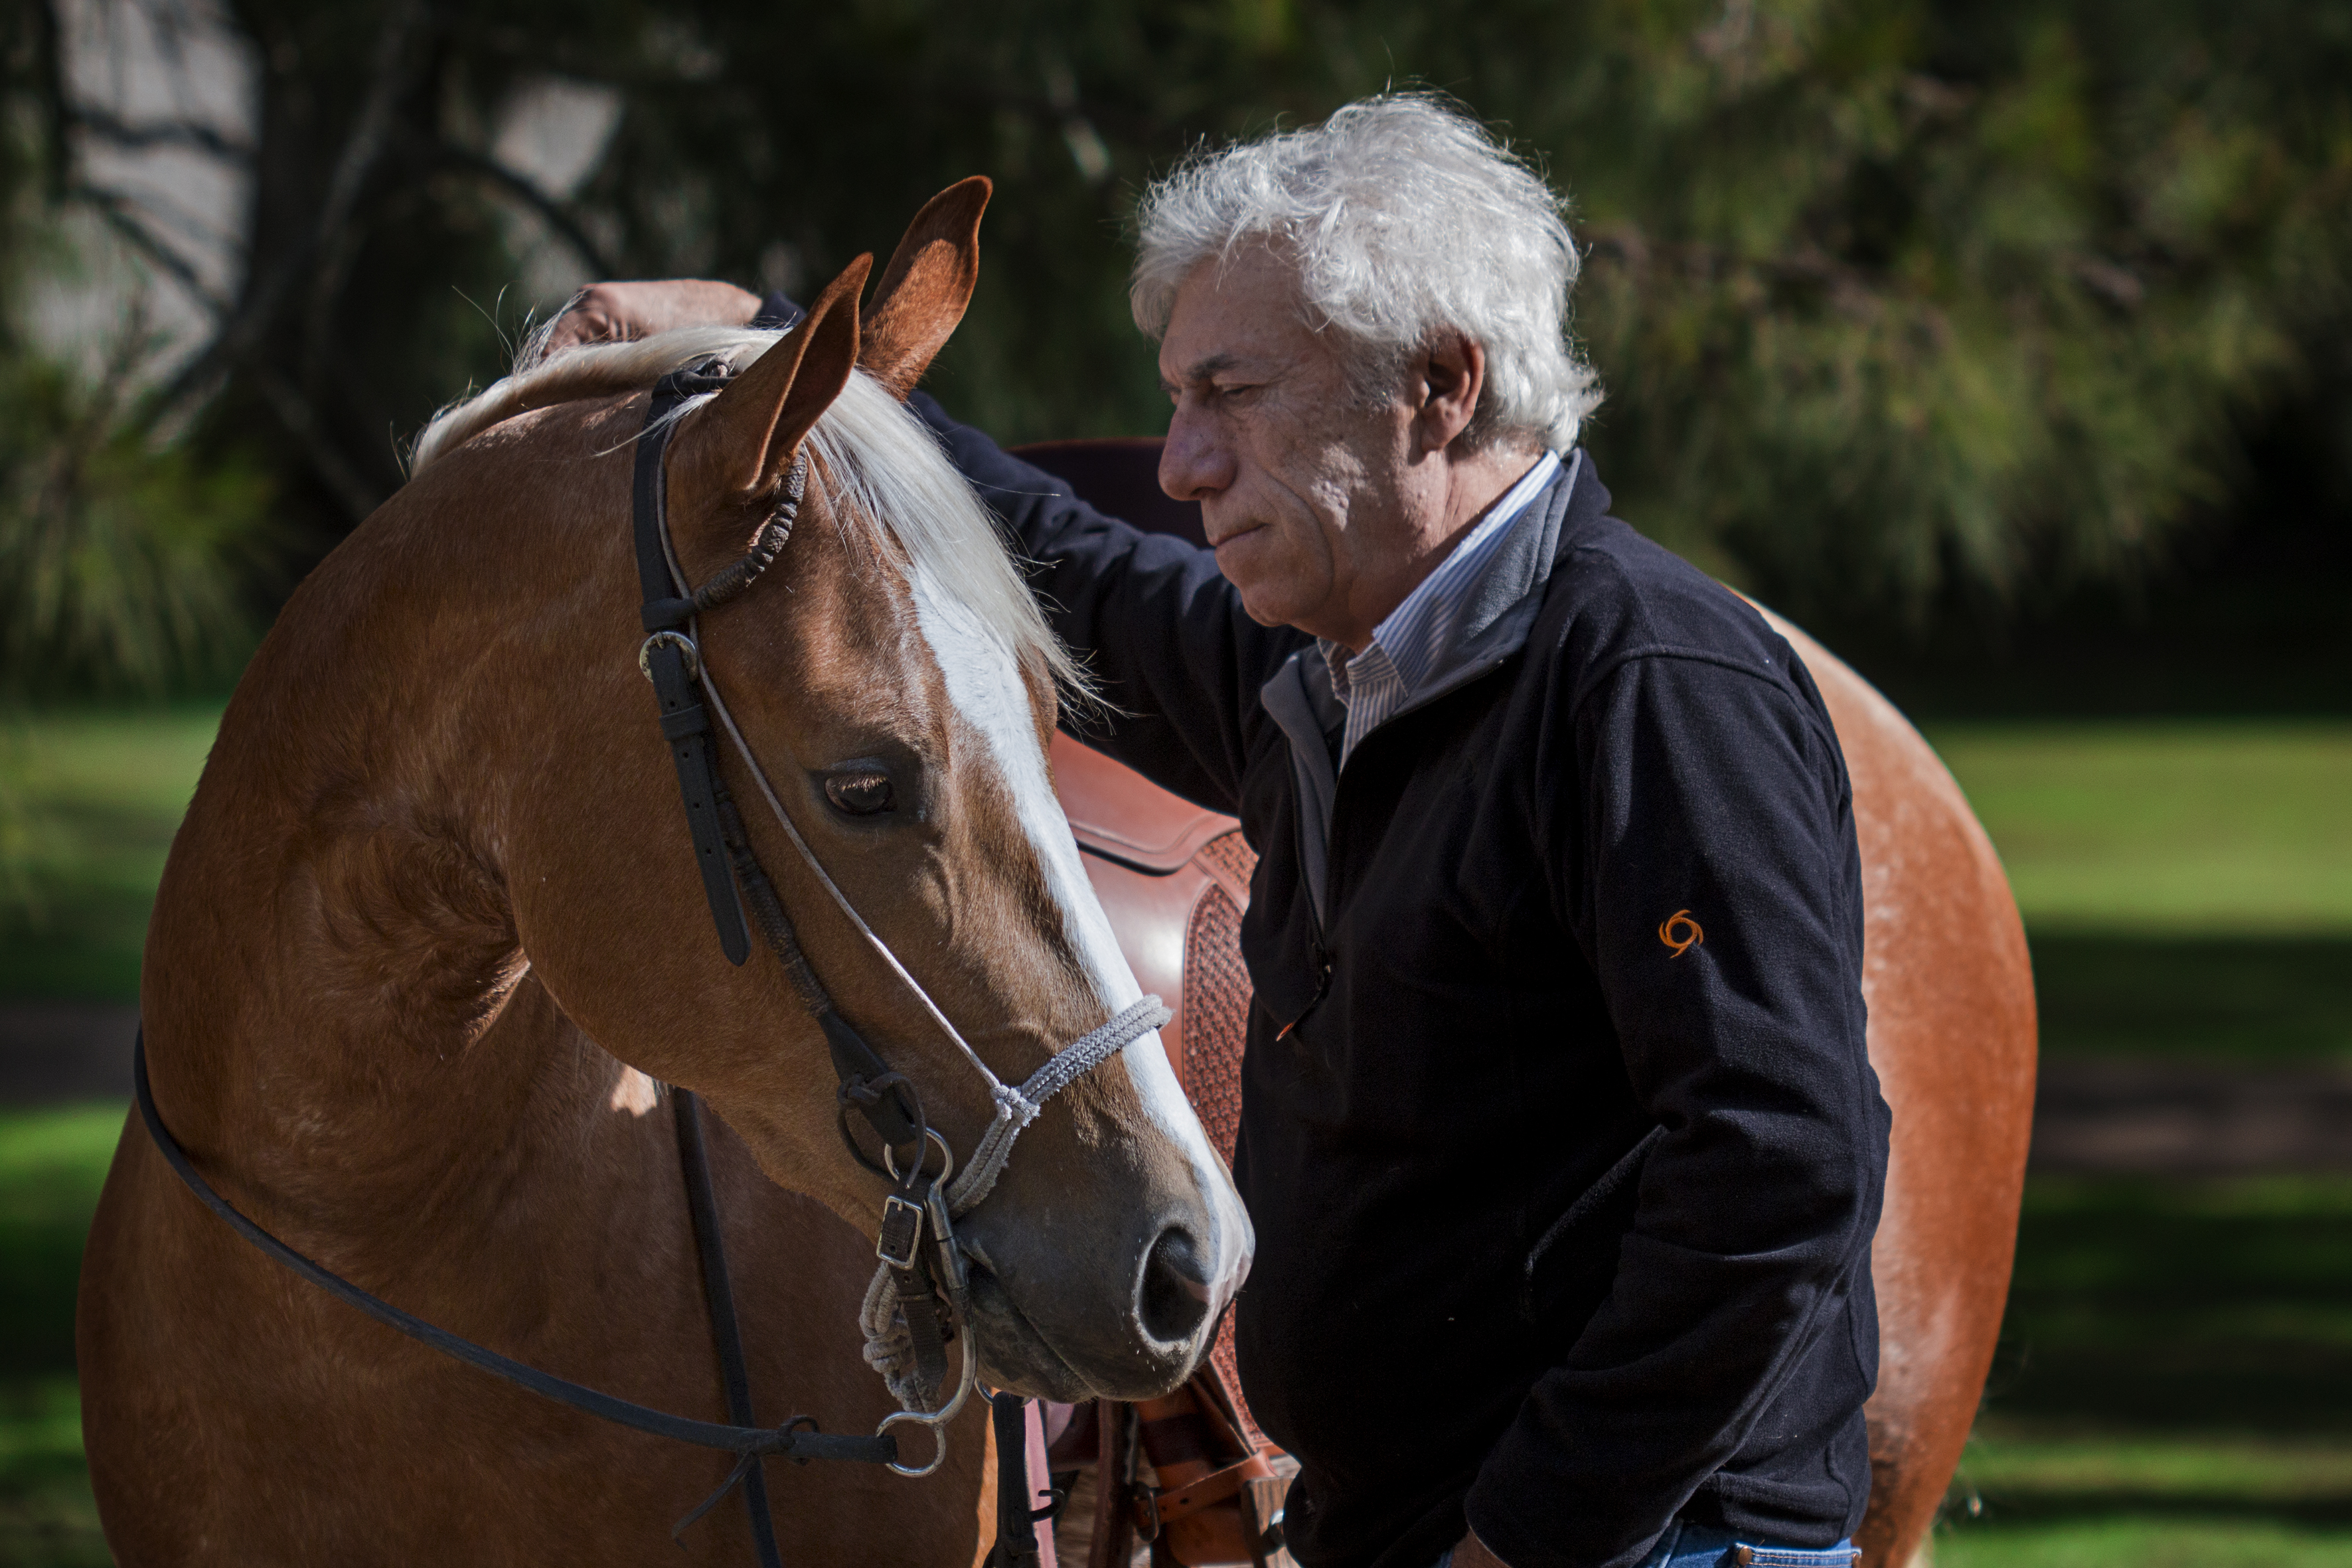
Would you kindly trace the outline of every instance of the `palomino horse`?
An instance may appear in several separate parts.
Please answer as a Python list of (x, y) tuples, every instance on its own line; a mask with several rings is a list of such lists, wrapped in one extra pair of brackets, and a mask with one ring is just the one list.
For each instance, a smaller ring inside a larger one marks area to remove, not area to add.
[[(708, 332), (582, 351), (502, 383), (428, 431), (415, 476), (296, 593), (237, 690), (163, 877), (149, 934), (142, 1003), (155, 1105), (204, 1177), (240, 1211), (345, 1279), (483, 1347), (616, 1395), (709, 1423), (727, 1419), (668, 1115), (654, 1115), (660, 1081), (697, 1090), (725, 1123), (713, 1155), (762, 1423), (802, 1413), (856, 1434), (895, 1407), (861, 1360), (857, 1314), (886, 1190), (841, 1145), (829, 1042), (782, 963), (722, 956), (645, 659), (630, 526), (632, 452), (656, 375), (717, 358), (739, 374), (681, 417), (655, 484), (685, 583), (705, 584), (772, 545), (761, 581), (699, 617), (701, 677), (733, 694), (719, 764), (813, 969), (840, 1010), (920, 1095), (920, 1118), (965, 1156), (997, 1119), (990, 1082), (1016, 1083), (1139, 997), (1052, 797), (1045, 752), (1063, 661), (980, 506), (899, 401), (954, 327), (970, 295), (975, 205), (942, 199), (916, 220), (860, 326), (861, 258), (792, 333)], [(117, 1152), (86, 1253), (78, 1333), (87, 1449), (110, 1547), (123, 1564), (673, 1561), (669, 1525), (728, 1473), (729, 1457), (594, 1423), (394, 1335), (255, 1251), (197, 1204), (135, 1121)], [(1247, 1217), (1149, 1031), (1046, 1103), (958, 1233), (971, 1275), (958, 1338), (992, 1384), (1060, 1400), (1155, 1395), (1192, 1372), (1250, 1256)], [(954, 1429), (941, 1476), (912, 1483), (869, 1466), (772, 1467), (785, 1556), (802, 1563), (970, 1562), (986, 1534), (988, 1455), (976, 1413)], [(746, 1562), (746, 1512), (721, 1508), (683, 1532), (689, 1562)], [(788, 542), (770, 525), (788, 488), (800, 504)]]
[[(2010, 1274), (2030, 1128), (2035, 1063), (2034, 996), (2021, 925), (1994, 850), (1947, 770), (1899, 711), (1805, 633), (1766, 613), (1807, 664), (1829, 707), (1851, 775), (1864, 882), (1869, 1052), (1895, 1115), (1887, 1193), (1873, 1259), (1883, 1341), (1879, 1388), (1869, 1407), (1874, 1491), (1858, 1539), (1865, 1563), (1900, 1568), (1918, 1552), (1958, 1460), (1992, 1356)], [(1250, 992), (1238, 951), (1239, 916), (1255, 861), (1233, 820), (1192, 805), (1066, 739), (1055, 742), (1056, 780), (1098, 888), (1139, 975), (1177, 1003), (1178, 1017), (1162, 1036), (1190, 1095), (1228, 1155), (1238, 1114), (1238, 1055)], [(1112, 514), (1202, 542), (1198, 508), (1159, 494), (1157, 440), (1054, 443), (1023, 452)], [(1063, 1536), (1067, 1559), (1087, 1530), (1075, 1518)], [(1097, 1518), (1123, 1524), (1126, 1510), (1103, 1509)]]

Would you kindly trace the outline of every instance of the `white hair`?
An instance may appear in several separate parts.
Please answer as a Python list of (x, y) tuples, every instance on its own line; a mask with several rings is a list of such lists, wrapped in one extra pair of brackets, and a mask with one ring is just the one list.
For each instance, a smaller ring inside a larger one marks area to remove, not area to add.
[[(856, 370), (809, 433), (811, 452), (829, 480), (833, 513), (854, 538), (892, 554), (917, 582), (1003, 644), (1018, 660), (1046, 671), (1073, 700), (1090, 700), (1092, 682), (1053, 633), (1018, 571), (998, 523), (932, 433), (909, 408), (863, 370)], [(683, 328), (635, 342), (580, 346), (539, 358), (541, 339), (527, 346), (516, 373), (438, 413), (418, 438), (409, 463), (412, 476), (484, 430), (526, 409), (647, 387), (670, 372), (718, 358), (740, 372), (787, 334), (782, 331), (733, 327)], [(674, 416), (680, 419), (712, 394), (684, 404)]]
[(1296, 260), (1310, 326), (1336, 328), (1356, 342), (1360, 384), (1387, 396), (1407, 356), (1447, 327), (1475, 340), (1486, 352), (1486, 387), (1465, 438), (1474, 449), (1516, 435), (1559, 450), (1573, 445), (1583, 419), (1601, 400), (1595, 375), (1567, 341), (1568, 300), (1580, 264), (1558, 197), (1537, 173), (1472, 120), (1433, 94), (1392, 92), (1344, 106), (1321, 125), (1197, 153), (1146, 191), (1138, 214), (1139, 248), (1129, 294), (1136, 324), (1155, 340), (1164, 334), (1180, 285), (1205, 259), (1227, 263), (1245, 242), (1267, 243)]

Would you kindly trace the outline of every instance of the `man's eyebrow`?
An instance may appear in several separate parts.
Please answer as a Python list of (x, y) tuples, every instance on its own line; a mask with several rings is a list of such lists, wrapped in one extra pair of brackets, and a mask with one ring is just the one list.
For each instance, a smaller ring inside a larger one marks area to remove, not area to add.
[[(1222, 372), (1232, 369), (1239, 363), (1238, 356), (1229, 351), (1210, 355), (1196, 362), (1181, 373), (1181, 383), (1196, 383), (1206, 380)], [(1162, 377), (1161, 390), (1172, 393), (1178, 384)]]

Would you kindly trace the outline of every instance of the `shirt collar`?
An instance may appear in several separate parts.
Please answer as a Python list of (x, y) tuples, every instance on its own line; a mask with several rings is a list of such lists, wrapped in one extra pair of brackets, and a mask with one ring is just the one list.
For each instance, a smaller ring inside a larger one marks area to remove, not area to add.
[(1329, 639), (1318, 639), (1336, 696), (1347, 703), (1352, 687), (1364, 678), (1385, 675), (1392, 668), (1407, 698), (1451, 674), (1451, 654), (1463, 628), (1465, 608), (1480, 596), (1477, 591), (1505, 552), (1503, 547), (1530, 504), (1561, 471), (1561, 455), (1548, 450), (1492, 505), (1476, 525), (1374, 630), (1373, 639), (1360, 655)]

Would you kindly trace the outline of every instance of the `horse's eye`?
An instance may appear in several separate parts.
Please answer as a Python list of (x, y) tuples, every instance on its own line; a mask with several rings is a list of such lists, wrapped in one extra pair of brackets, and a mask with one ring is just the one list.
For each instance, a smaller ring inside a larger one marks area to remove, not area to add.
[(893, 791), (890, 777), (879, 770), (859, 770), (833, 774), (826, 779), (824, 787), (828, 799), (835, 808), (846, 815), (857, 816), (870, 816), (888, 811), (893, 807)]

